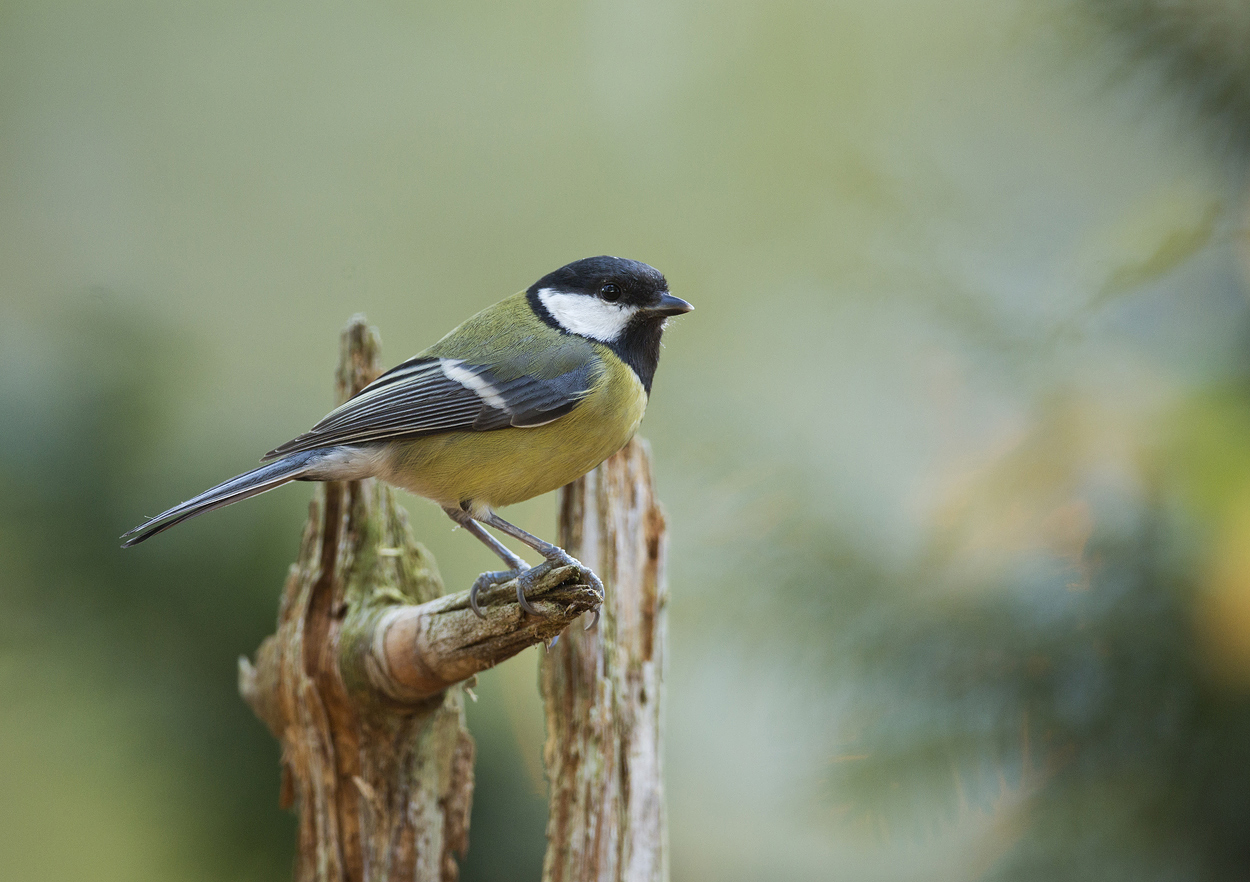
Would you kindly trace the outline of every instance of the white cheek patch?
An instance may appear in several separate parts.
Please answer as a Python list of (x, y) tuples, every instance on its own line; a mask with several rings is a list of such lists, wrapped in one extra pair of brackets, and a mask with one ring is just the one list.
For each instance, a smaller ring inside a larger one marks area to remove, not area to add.
[(589, 295), (565, 293), (549, 288), (538, 290), (538, 298), (558, 324), (568, 332), (606, 343), (615, 342), (638, 310), (637, 306), (609, 303)]

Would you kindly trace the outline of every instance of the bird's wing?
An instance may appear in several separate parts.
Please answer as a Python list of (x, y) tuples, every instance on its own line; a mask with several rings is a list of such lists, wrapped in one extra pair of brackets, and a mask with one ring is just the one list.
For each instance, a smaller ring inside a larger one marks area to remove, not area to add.
[(509, 427), (527, 428), (544, 425), (570, 412), (590, 391), (602, 367), (597, 359), (582, 360), (547, 378), (509, 370), (509, 365), (487, 366), (449, 357), (418, 356), (393, 368), (322, 419), (311, 430), (267, 453), (265, 461), (302, 451), (342, 444), (351, 444), (456, 431), (486, 431)]

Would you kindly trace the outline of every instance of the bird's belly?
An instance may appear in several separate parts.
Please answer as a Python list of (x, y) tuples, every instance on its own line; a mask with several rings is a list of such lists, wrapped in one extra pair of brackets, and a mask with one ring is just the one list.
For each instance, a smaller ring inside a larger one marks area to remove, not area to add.
[[(630, 382), (629, 394), (608, 394), (608, 388), (599, 388), (566, 415), (546, 425), (532, 428), (508, 428), (484, 432), (454, 432), (395, 442), (389, 466), (382, 475), (386, 480), (447, 507), (468, 503), (471, 510), (506, 506), (554, 490), (582, 476), (625, 445), (636, 432), (645, 410), (646, 395), (633, 373), (626, 368), (625, 374), (603, 384)], [(617, 407), (609, 408), (606, 401), (618, 401)]]

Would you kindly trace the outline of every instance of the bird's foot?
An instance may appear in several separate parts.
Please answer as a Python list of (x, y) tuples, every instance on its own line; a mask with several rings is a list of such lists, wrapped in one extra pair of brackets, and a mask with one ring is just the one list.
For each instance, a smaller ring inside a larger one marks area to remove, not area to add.
[[(481, 591), (514, 581), (517, 600), (522, 609), (527, 613), (537, 616), (546, 615), (529, 602), (527, 595), (537, 590), (543, 590), (570, 581), (570, 577), (589, 586), (598, 595), (600, 605), (604, 596), (604, 585), (595, 573), (562, 550), (557, 549), (558, 553), (547, 557), (544, 562), (535, 567), (482, 573), (475, 581), (469, 592), (469, 606), (479, 618), (486, 618), (478, 603), (478, 596)], [(594, 618), (588, 626), (587, 631), (599, 621), (599, 610), (597, 606), (594, 611)]]
[(565, 567), (573, 569), (577, 574), (578, 580), (583, 582), (591, 588), (598, 597), (598, 602), (593, 610), (593, 619), (585, 626), (584, 630), (589, 630), (597, 625), (600, 619), (600, 609), (606, 595), (603, 583), (595, 573), (565, 551), (557, 547), (553, 547), (553, 551), (546, 555), (544, 563), (539, 568), (545, 567), (558, 568)]

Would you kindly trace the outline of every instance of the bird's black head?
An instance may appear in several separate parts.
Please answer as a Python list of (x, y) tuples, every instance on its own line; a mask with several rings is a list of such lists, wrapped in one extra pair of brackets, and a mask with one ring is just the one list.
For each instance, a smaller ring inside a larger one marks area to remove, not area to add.
[(573, 262), (543, 277), (527, 290), (530, 306), (543, 321), (562, 332), (579, 335), (607, 345), (634, 370), (649, 393), (659, 355), (660, 339), (667, 318), (690, 311), (693, 307), (685, 301), (669, 294), (667, 281), (659, 271), (642, 262), (601, 255)]
[(607, 256), (600, 256), (578, 260), (548, 274), (531, 286), (530, 291), (546, 289), (571, 294), (585, 295), (608, 303), (641, 307), (653, 305), (669, 288), (663, 275), (653, 267), (637, 261)]

